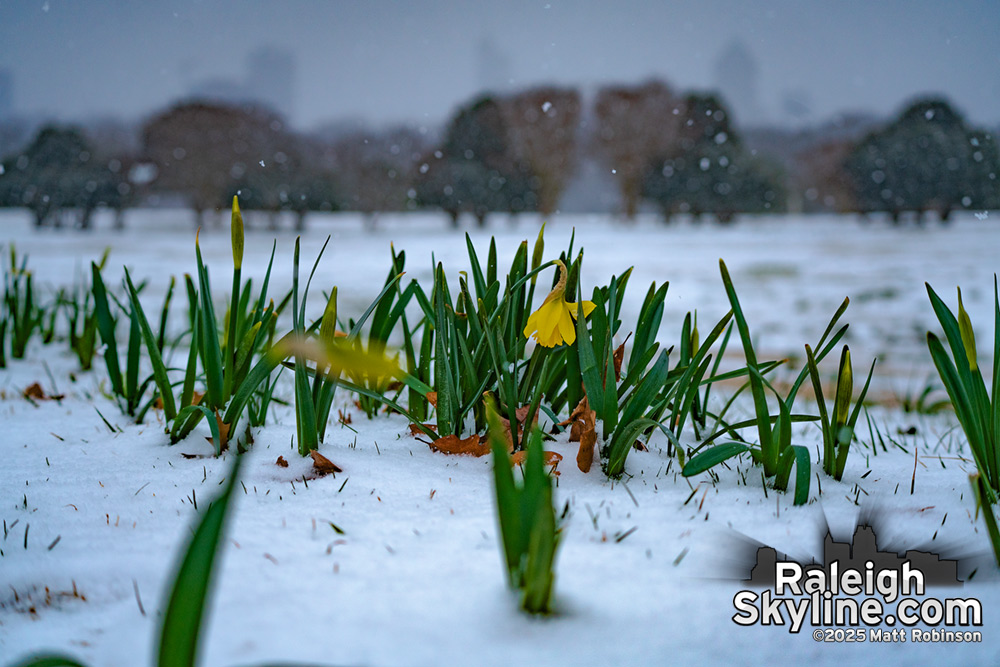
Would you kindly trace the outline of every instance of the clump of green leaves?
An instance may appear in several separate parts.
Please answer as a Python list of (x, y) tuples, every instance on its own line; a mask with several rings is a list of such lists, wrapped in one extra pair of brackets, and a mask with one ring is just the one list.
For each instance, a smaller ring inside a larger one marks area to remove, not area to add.
[(818, 408), (823, 439), (823, 470), (838, 481), (842, 479), (856, 424), (871, 380), (875, 365), (873, 361), (863, 388), (852, 409), (853, 376), (850, 351), (848, 345), (843, 347), (839, 368), (832, 415), (827, 410), (816, 360), (811, 347), (806, 344), (807, 366), (811, 377)]
[[(11, 244), (9, 256), (9, 267), (4, 268), (4, 290), (2, 319), (0, 317), (0, 343), (9, 333), (10, 356), (15, 359), (23, 358), (29, 342), (35, 332), (41, 330), (44, 312), (37, 301), (34, 287), (33, 274), (27, 269), (28, 255), (23, 256), (19, 264), (15, 247)], [(0, 367), (5, 366), (5, 353), (0, 345)]]
[[(130, 299), (127, 306), (118, 301), (107, 289), (103, 280), (100, 265), (91, 262), (91, 286), (94, 299), (94, 314), (99, 335), (104, 348), (103, 355), (113, 395), (118, 402), (122, 412), (140, 422), (155, 400), (155, 396), (144, 401), (147, 390), (155, 379), (152, 373), (140, 381), (140, 356), (143, 334), (142, 321), (149, 330), (149, 325), (138, 299)], [(112, 304), (120, 315), (128, 319), (129, 329), (124, 358), (120, 356), (116, 333), (119, 318), (113, 314)], [(132, 286), (131, 290), (137, 294), (143, 288), (141, 284), (138, 288)], [(165, 405), (172, 404), (172, 395), (163, 401)], [(168, 306), (168, 301), (164, 306), (164, 312)], [(150, 329), (149, 338), (154, 337)]]
[(379, 311), (387, 296), (395, 289), (399, 276), (387, 281), (382, 291), (353, 326), (349, 334), (342, 336), (337, 335), (337, 287), (332, 288), (322, 318), (306, 327), (306, 303), (311, 282), (330, 237), (317, 256), (300, 299), (299, 277), (300, 239), (296, 239), (293, 264), (293, 331), (272, 348), (268, 356), (274, 359), (293, 356), (294, 362), (284, 362), (294, 371), (295, 404), (298, 450), (303, 457), (323, 443), (335, 392), (338, 386), (342, 386), (379, 405), (384, 404), (413, 419), (406, 410), (384, 395), (384, 389), (394, 377), (402, 377), (406, 383), (415, 381), (401, 371), (394, 361), (384, 358), (385, 342), (375, 333), (370, 338), (370, 347), (366, 350), (360, 341), (360, 331), (373, 313)]
[[(69, 347), (78, 360), (81, 370), (87, 371), (91, 369), (96, 349), (97, 337), (97, 319), (92, 286), (83, 278), (78, 278), (70, 290), (61, 290), (57, 298), (58, 305), (64, 314), (67, 326)], [(107, 247), (98, 265), (99, 270), (103, 270), (111, 249)]]
[(595, 306), (588, 321), (584, 317), (582, 303), (578, 303), (576, 323), (580, 372), (590, 408), (594, 410), (600, 423), (604, 446), (601, 451), (605, 472), (612, 477), (619, 477), (624, 471), (625, 461), (637, 436), (659, 424), (656, 420), (649, 418), (647, 414), (667, 380), (669, 368), (669, 351), (660, 351), (655, 339), (667, 287), (651, 286), (652, 298), (647, 300), (640, 314), (629, 367), (624, 368), (621, 359), (616, 364), (613, 338), (621, 326), (620, 310), (631, 269), (619, 277), (613, 275), (607, 288), (595, 288), (591, 299)]
[[(749, 327), (739, 302), (735, 288), (725, 263), (720, 258), (720, 271), (743, 347), (746, 363), (747, 385), (750, 389), (756, 416), (750, 420), (728, 425), (702, 443), (703, 447), (725, 433), (734, 435), (733, 441), (715, 445), (693, 456), (684, 467), (682, 474), (687, 477), (699, 474), (730, 458), (749, 452), (755, 462), (761, 465), (765, 477), (772, 478), (774, 489), (781, 491), (787, 490), (793, 465), (796, 471), (794, 504), (799, 505), (807, 503), (810, 483), (811, 465), (808, 451), (805, 447), (792, 444), (791, 424), (795, 422), (815, 421), (817, 417), (791, 413), (795, 397), (809, 370), (808, 366), (802, 370), (791, 387), (787, 396), (783, 398), (764, 375), (777, 367), (777, 362), (759, 363), (753, 344)], [(848, 326), (844, 325), (834, 333), (837, 323), (849, 304), (846, 298), (831, 320), (816, 347), (820, 351), (815, 355), (813, 365), (818, 364), (845, 334)], [(736, 429), (756, 425), (758, 442), (754, 447), (737, 436)], [(778, 414), (772, 417), (767, 398), (767, 390), (777, 398)]]
[[(217, 454), (227, 447), (231, 432), (239, 420), (244, 409), (262, 386), (263, 390), (260, 400), (266, 404), (273, 386), (269, 384), (270, 375), (280, 361), (264, 353), (273, 338), (276, 310), (273, 302), (267, 304), (267, 290), (274, 253), (273, 248), (261, 291), (256, 299), (252, 299), (252, 281), (242, 282), (241, 275), (244, 241), (242, 216), (235, 196), (232, 208), (232, 247), (234, 262), (231, 303), (220, 333), (207, 266), (203, 260), (200, 245), (196, 239), (197, 285), (190, 279), (186, 280), (191, 317), (191, 334), (188, 357), (179, 400), (175, 401), (172, 382), (162, 356), (162, 349), (168, 304), (161, 310), (161, 334), (155, 337), (139, 300), (138, 293), (126, 269), (125, 283), (135, 323), (147, 350), (171, 439), (174, 444), (186, 437), (202, 418), (207, 418)], [(199, 377), (203, 380), (204, 394), (196, 400), (195, 383)], [(200, 360), (202, 375), (196, 371)]]
[(961, 290), (958, 290), (958, 313), (957, 318), (928, 283), (926, 287), (934, 311), (943, 329), (951, 354), (950, 358), (941, 340), (932, 332), (927, 332), (927, 341), (931, 356), (951, 401), (966, 437), (976, 465), (982, 478), (985, 500), (991, 505), (997, 502), (1000, 491), (1000, 309), (1000, 298), (997, 291), (997, 279), (994, 275), (995, 335), (993, 350), (992, 399), (978, 363), (975, 334), (971, 321), (962, 301)]
[(493, 459), (495, 498), (509, 588), (520, 592), (520, 605), (524, 611), (535, 614), (551, 614), (555, 575), (554, 566), (561, 535), (561, 518), (557, 518), (553, 503), (553, 480), (545, 468), (541, 431), (534, 429), (528, 439), (522, 482), (518, 484), (514, 479), (513, 466), (503, 428), (495, 411), (488, 408), (490, 441)]
[[(324, 432), (335, 387), (335, 381), (326, 381), (323, 373), (315, 372), (315, 387), (310, 387), (305, 352), (300, 345), (294, 352), (294, 376), (296, 431), (298, 451), (304, 457), (311, 451), (316, 450)], [(319, 262), (329, 241), (328, 237), (317, 257), (300, 300), (299, 282), (300, 238), (296, 238), (293, 263), (292, 311), (293, 315), (293, 333), (297, 341), (306, 341), (305, 311), (309, 288)], [(336, 292), (334, 289), (320, 325), (321, 331), (331, 339), (330, 326), (335, 326), (336, 314)], [(322, 421), (318, 422), (318, 413)]]

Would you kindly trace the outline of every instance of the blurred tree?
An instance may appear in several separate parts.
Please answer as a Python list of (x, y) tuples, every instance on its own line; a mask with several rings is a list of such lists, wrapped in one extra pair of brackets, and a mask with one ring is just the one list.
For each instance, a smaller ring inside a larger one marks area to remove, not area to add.
[(581, 104), (579, 91), (553, 87), (540, 87), (525, 91), (501, 100), (500, 105), (508, 130), (513, 152), (523, 160), (537, 179), (537, 199), (539, 211), (544, 215), (550, 215), (556, 210), (561, 196), (575, 170), (577, 155), (577, 131), (580, 122)]
[(304, 169), (297, 173), (291, 175), (290, 186), (290, 196), (282, 202), (282, 210), (290, 210), (296, 215), (296, 229), (302, 232), (305, 228), (305, 220), (308, 213), (313, 211), (326, 212), (341, 210), (341, 196), (337, 184), (336, 176), (331, 172), (308, 164)]
[(972, 185), (969, 197), (970, 201), (966, 207), (987, 210), (1000, 210), (1000, 150), (995, 135), (977, 128), (969, 132), (969, 141), (971, 152), (971, 173), (970, 178)]
[(347, 209), (360, 211), (368, 215), (369, 224), (373, 226), (379, 213), (386, 211), (398, 211), (407, 210), (413, 197), (412, 189), (421, 157), (427, 149), (426, 140), (419, 131), (408, 127), (398, 127), (385, 132), (354, 131), (338, 139), (332, 144), (333, 166), (338, 176), (338, 182), (344, 195), (342, 205)]
[(526, 161), (517, 155), (512, 146), (504, 114), (499, 104), (492, 97), (484, 97), (461, 109), (450, 123), (442, 146), (424, 159), (419, 166), (415, 186), (417, 205), (439, 207), (448, 213), (455, 225), (461, 212), (471, 212), (482, 226), (489, 211), (503, 211), (515, 213), (538, 209), (538, 181)]
[[(157, 174), (152, 186), (155, 191), (182, 195), (195, 212), (198, 226), (202, 224), (204, 212), (209, 209), (221, 210), (229, 206), (228, 198), (245, 183), (258, 189), (247, 193), (247, 199), (254, 201), (248, 208), (276, 209), (280, 197), (283, 165), (294, 164), (294, 138), (286, 132), (283, 120), (272, 112), (253, 106), (231, 106), (193, 102), (180, 104), (150, 119), (143, 127), (142, 140), (144, 158), (156, 166)], [(279, 173), (259, 173), (270, 169)]]
[(594, 141), (594, 148), (599, 158), (613, 175), (618, 184), (626, 216), (631, 219), (637, 211), (645, 180), (655, 161), (674, 154), (681, 129), (681, 102), (663, 82), (651, 81), (635, 87), (611, 86), (602, 88), (598, 93), (595, 105), (597, 125)]
[(847, 173), (843, 170), (843, 164), (855, 146), (855, 142), (847, 139), (829, 139), (813, 145), (795, 154), (792, 175), (793, 181), (792, 185), (802, 199), (802, 210), (806, 212), (829, 211), (841, 213), (857, 210), (857, 205), (853, 184)]
[(644, 177), (642, 195), (659, 203), (667, 220), (674, 212), (687, 211), (697, 217), (704, 213), (713, 213), (720, 222), (729, 223), (738, 212), (761, 212), (785, 210), (785, 194), (780, 169), (753, 156), (743, 148), (741, 140), (731, 122), (730, 114), (718, 97), (712, 94), (690, 94), (682, 101), (681, 126), (675, 145), (666, 148), (666, 156), (652, 162)]
[(33, 213), (36, 226), (52, 225), (61, 226), (64, 212), (75, 211), (77, 226), (85, 229), (91, 226), (93, 211), (100, 205), (118, 208), (124, 206), (122, 191), (128, 189), (120, 170), (111, 169), (116, 163), (95, 158), (93, 150), (80, 131), (74, 128), (43, 127), (22, 153), (10, 157), (4, 162), (0, 182), (0, 203), (5, 206), (25, 206)]
[(859, 208), (862, 212), (887, 211), (896, 222), (903, 212), (915, 212), (919, 218), (925, 211), (937, 211), (942, 221), (947, 221), (955, 208), (983, 208), (988, 206), (996, 186), (990, 186), (989, 173), (996, 174), (996, 166), (990, 167), (989, 146), (974, 145), (986, 142), (988, 135), (970, 129), (960, 114), (944, 99), (930, 98), (913, 102), (889, 126), (869, 134), (847, 158), (845, 168), (853, 183)]

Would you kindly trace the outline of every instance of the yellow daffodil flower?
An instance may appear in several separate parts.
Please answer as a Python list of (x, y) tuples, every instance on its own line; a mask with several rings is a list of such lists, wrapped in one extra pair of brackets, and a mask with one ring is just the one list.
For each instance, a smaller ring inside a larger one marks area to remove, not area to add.
[[(574, 322), (578, 312), (578, 304), (565, 301), (565, 293), (567, 277), (567, 270), (564, 264), (557, 260), (560, 272), (559, 281), (538, 309), (530, 315), (523, 335), (533, 337), (539, 345), (546, 347), (554, 347), (563, 343), (572, 344), (576, 338), (576, 327)], [(596, 307), (592, 301), (582, 301), (582, 307), (585, 318)]]

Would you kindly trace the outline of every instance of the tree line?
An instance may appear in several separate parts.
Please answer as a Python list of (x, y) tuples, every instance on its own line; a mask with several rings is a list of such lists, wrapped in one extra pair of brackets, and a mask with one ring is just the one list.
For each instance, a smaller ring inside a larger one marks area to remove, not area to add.
[(354, 210), (374, 216), (383, 211), (441, 209), (455, 225), (464, 213), (483, 225), (490, 212), (553, 214), (583, 160), (594, 160), (616, 187), (623, 215), (631, 218), (644, 206), (657, 208), (667, 221), (677, 214), (712, 217), (725, 224), (741, 213), (781, 212), (793, 208), (886, 213), (896, 222), (905, 214), (934, 211), (945, 221), (955, 209), (1000, 209), (1000, 158), (994, 136), (968, 124), (946, 99), (928, 98), (911, 103), (895, 118), (864, 135), (814, 143), (785, 162), (750, 148), (723, 99), (713, 93), (679, 92), (656, 80), (633, 86), (608, 86), (599, 90), (588, 109), (575, 88), (539, 87), (511, 94), (481, 96), (458, 108), (438, 137), (421, 128), (307, 134), (292, 131), (280, 116), (264, 108), (192, 101), (179, 103), (152, 116), (142, 124), (134, 150), (113, 150), (90, 140), (79, 127), (44, 126), (25, 149), (4, 158), (0, 172), (0, 205), (30, 208), (36, 225), (91, 227), (94, 211), (105, 206), (121, 225), (124, 211), (135, 206), (176, 204), (192, 209), (199, 225), (207, 212), (222, 210), (236, 193), (247, 210), (263, 211), (274, 226), (282, 213), (291, 213), (300, 229), (311, 211)]

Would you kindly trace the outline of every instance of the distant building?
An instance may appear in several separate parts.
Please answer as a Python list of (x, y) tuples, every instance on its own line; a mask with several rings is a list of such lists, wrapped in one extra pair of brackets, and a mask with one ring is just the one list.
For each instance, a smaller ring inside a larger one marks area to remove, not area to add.
[(479, 90), (486, 93), (502, 93), (510, 91), (513, 87), (510, 62), (508, 57), (490, 37), (484, 36), (479, 42), (476, 55), (477, 65), (477, 82)]
[(14, 110), (13, 75), (9, 69), (0, 69), (0, 121), (9, 119), (13, 116)]
[(734, 113), (736, 124), (741, 127), (760, 125), (767, 119), (758, 101), (758, 83), (759, 69), (755, 58), (747, 45), (739, 39), (730, 42), (723, 50), (714, 63), (714, 83)]
[(294, 98), (296, 83), (296, 65), (294, 56), (289, 52), (273, 47), (263, 47), (250, 52), (245, 61), (245, 74), (243, 80), (220, 77), (215, 77), (199, 80), (189, 86), (189, 96), (199, 99), (238, 105), (249, 104), (261, 104), (287, 118), (291, 118), (295, 113)]
[(296, 62), (291, 52), (272, 47), (262, 47), (250, 53), (246, 60), (247, 78), (245, 86), (255, 99), (265, 103), (269, 107), (287, 118), (293, 117), (295, 111), (294, 96), (295, 92)]

